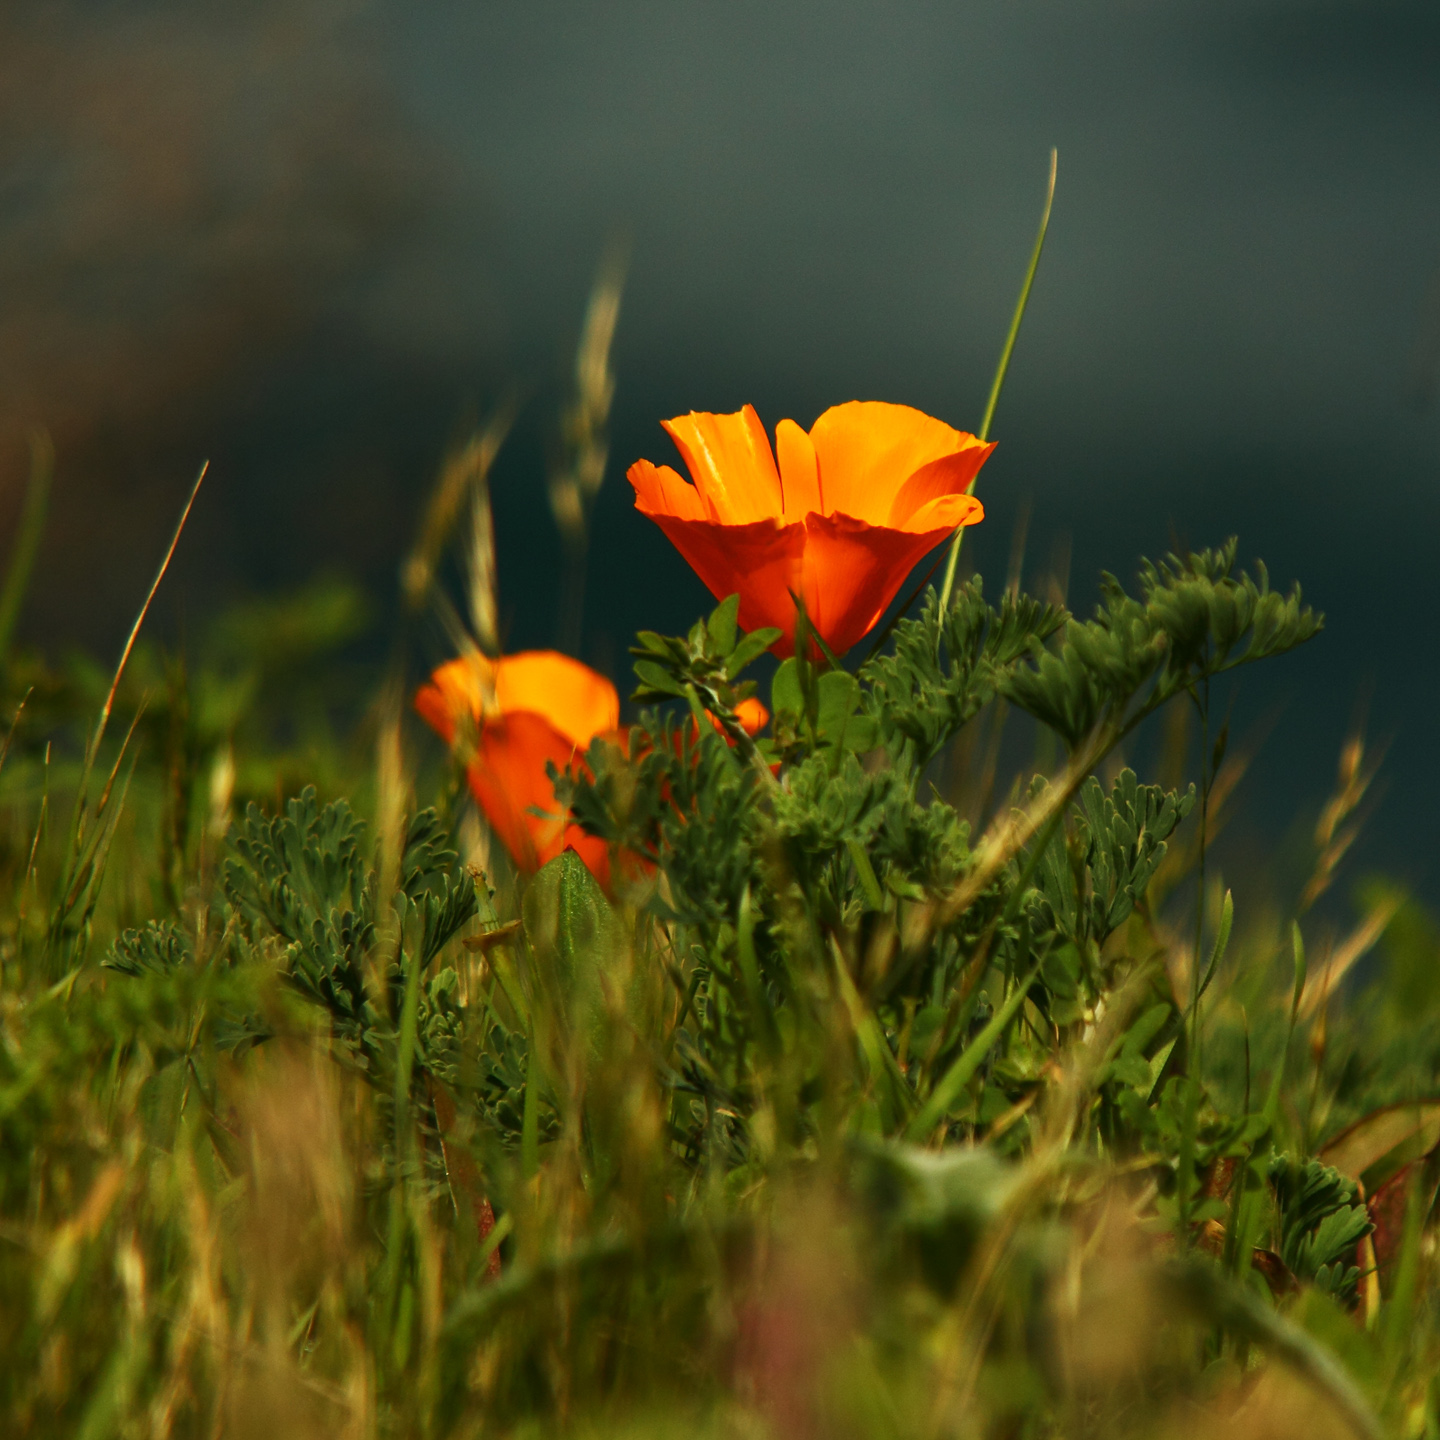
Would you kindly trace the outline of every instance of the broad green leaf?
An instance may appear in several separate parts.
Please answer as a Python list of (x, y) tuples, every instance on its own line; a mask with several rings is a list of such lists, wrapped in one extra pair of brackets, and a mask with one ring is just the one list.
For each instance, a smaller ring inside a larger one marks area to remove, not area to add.
[(779, 666), (772, 681), (771, 697), (772, 701), (771, 708), (777, 714), (800, 715), (804, 709), (804, 698), (800, 683), (798, 662), (792, 656)]
[(670, 658), (674, 652), (674, 644), (670, 639), (652, 631), (642, 630), (637, 633), (637, 639), (641, 647), (657, 655)]
[(564, 978), (573, 980), (579, 967), (592, 961), (612, 943), (616, 916), (594, 876), (573, 850), (566, 850), (539, 870), (529, 883), (524, 902), (525, 933), (533, 949), (553, 956)]
[(569, 1016), (576, 1029), (596, 1037), (604, 1015), (600, 974), (609, 967), (619, 942), (619, 922), (598, 883), (575, 851), (567, 850), (540, 869), (527, 887), (523, 908), (526, 935), (552, 1006)]
[(635, 662), (633, 667), (636, 675), (649, 690), (666, 695), (679, 696), (684, 694), (683, 688), (668, 671), (656, 663), (642, 659)]
[(783, 632), (773, 627), (766, 627), (750, 633), (740, 640), (731, 653), (726, 666), (726, 678), (732, 680), (749, 664), (771, 647)]
[(819, 700), (817, 722), (817, 729), (822, 736), (834, 743), (839, 741), (850, 717), (854, 715), (860, 700), (860, 687), (854, 676), (844, 671), (828, 671), (818, 678), (817, 687)]
[(718, 654), (723, 657), (729, 656), (735, 647), (738, 625), (739, 593), (734, 593), (725, 599), (710, 615), (707, 624), (710, 638)]

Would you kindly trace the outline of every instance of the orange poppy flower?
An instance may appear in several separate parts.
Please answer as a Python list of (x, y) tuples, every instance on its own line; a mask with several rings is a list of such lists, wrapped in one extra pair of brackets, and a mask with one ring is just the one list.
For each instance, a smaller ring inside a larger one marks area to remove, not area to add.
[(775, 454), (753, 406), (727, 415), (694, 412), (662, 423), (684, 457), (693, 485), (671, 468), (640, 460), (628, 470), (638, 509), (657, 523), (717, 598), (740, 593), (739, 623), (747, 630), (776, 625), (785, 633), (773, 648), (781, 656), (794, 653), (795, 595), (802, 597), (810, 623), (833, 651), (842, 654), (873, 628), (916, 562), (957, 528), (983, 519), (982, 504), (966, 491), (994, 447), (907, 406), (854, 401), (825, 410), (808, 433), (790, 419), (777, 425)]
[(519, 869), (530, 873), (572, 847), (604, 886), (610, 882), (610, 856), (606, 842), (581, 830), (558, 804), (546, 767), (551, 761), (562, 771), (599, 736), (618, 729), (619, 697), (611, 682), (577, 661), (556, 652), (534, 650), (492, 661), (479, 654), (442, 664), (415, 697), (415, 709), (450, 746), (471, 739), (466, 727), (472, 727), (474, 751), (466, 769), (470, 790)]

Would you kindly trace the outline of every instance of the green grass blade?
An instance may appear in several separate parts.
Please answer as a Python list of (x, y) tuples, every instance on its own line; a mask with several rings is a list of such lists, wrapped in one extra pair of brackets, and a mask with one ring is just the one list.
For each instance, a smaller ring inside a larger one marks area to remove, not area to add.
[(938, 1081), (925, 1103), (906, 1128), (906, 1138), (913, 1142), (921, 1142), (932, 1134), (992, 1048), (1002, 1036), (1018, 1013), (1040, 968), (1038, 960), (1027, 972), (1011, 994), (981, 1032)]

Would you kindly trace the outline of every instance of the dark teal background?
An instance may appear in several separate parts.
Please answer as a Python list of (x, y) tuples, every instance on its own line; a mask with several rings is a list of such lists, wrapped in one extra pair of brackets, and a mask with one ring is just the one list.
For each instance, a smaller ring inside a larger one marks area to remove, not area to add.
[(16, 510), (26, 425), (50, 425), (61, 451), (55, 521), (25, 631), (33, 641), (117, 646), (197, 460), (215, 464), (161, 621), (191, 631), (225, 601), (333, 567), (359, 575), (385, 611), (399, 557), (444, 446), (514, 382), (525, 407), (494, 478), (504, 618), (513, 648), (550, 643), (558, 549), (544, 500), (544, 474), (574, 339), (598, 254), (617, 228), (633, 237), (619, 336), (611, 470), (597, 510), (585, 651), (617, 673), (632, 630), (686, 626), (706, 596), (654, 527), (633, 513), (623, 469), (634, 457), (669, 458), (661, 417), (753, 402), (769, 425), (854, 397), (906, 401), (966, 428), (976, 424), (1039, 212), (1049, 146), (1060, 148), (1060, 178), (1049, 247), (997, 420), (974, 555), (999, 580), (1022, 505), (1030, 506), (1029, 574), (1069, 538), (1073, 601), (1087, 602), (1101, 566), (1129, 575), (1139, 555), (1236, 534), (1284, 585), (1297, 578), (1330, 618), (1314, 646), (1245, 679), (1235, 714), (1243, 734), (1280, 715), (1255, 764), (1244, 822), (1269, 845), (1322, 797), (1357, 707), (1388, 754), (1362, 857), (1436, 890), (1436, 577), (1440, 420), (1432, 403), (1440, 328), (1440, 9), (1416, 0), (992, 0), (987, 3), (560, 3), (20, 4), (0, 25), (0, 456), (9, 516)]

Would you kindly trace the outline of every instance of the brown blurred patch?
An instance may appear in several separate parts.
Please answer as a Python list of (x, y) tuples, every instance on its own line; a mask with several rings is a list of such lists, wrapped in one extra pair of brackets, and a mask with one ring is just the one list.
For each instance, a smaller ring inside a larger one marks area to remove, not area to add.
[(1355, 1432), (1327, 1398), (1283, 1367), (1272, 1366), (1252, 1376), (1234, 1379), (1207, 1404), (1178, 1406), (1169, 1424), (1157, 1428), (1156, 1432), (1167, 1440), (1193, 1440), (1222, 1434), (1235, 1440), (1354, 1440)]
[(1077, 1413), (1092, 1415), (1099, 1410), (1132, 1405), (1144, 1390), (1148, 1374), (1161, 1363), (1166, 1343), (1174, 1345), (1175, 1336), (1166, 1332), (1172, 1309), (1155, 1281), (1154, 1268), (1166, 1248), (1166, 1237), (1145, 1232), (1135, 1221), (1134, 1197), (1118, 1187), (1102, 1198), (1076, 1237), (1066, 1265), (1060, 1271), (1051, 1297), (1056, 1353), (1062, 1385)]
[[(245, 1151), (247, 1200), (236, 1241), (239, 1278), (244, 1291), (232, 1347), (237, 1363), (227, 1397), (227, 1433), (246, 1437), (359, 1435), (364, 1432), (369, 1390), (362, 1342), (347, 1319), (346, 1288), (364, 1280), (360, 1274), (347, 1274), (359, 1246), (355, 1226), (353, 1135), (347, 1134), (348, 1107), (342, 1076), (318, 1048), (278, 1040), (253, 1052), (234, 1079), (235, 1122)], [(302, 1364), (301, 1357), (312, 1343), (319, 1347)]]
[(217, 415), (241, 413), (260, 379), (320, 325), (341, 324), (418, 223), (433, 179), (388, 90), (364, 7), (321, 0), (257, 0), (222, 8), (153, 3), (102, 7), (51, 1), (0, 9), (0, 454), (0, 524), (8, 530), (18, 509), (30, 428), (48, 427), (59, 455), (53, 522), (37, 581), (36, 605), (52, 625), (78, 606), (129, 598), (130, 577), (151, 570), (170, 513), (211, 441)]
[[(1172, 1239), (1146, 1219), (1152, 1196), (1115, 1182), (1074, 1218), (1068, 1251), (1052, 1277), (1048, 1307), (1053, 1382), (1071, 1433), (1111, 1437), (1222, 1434), (1243, 1437), (1311, 1437), (1316, 1440), (1364, 1433), (1364, 1399), (1346, 1398), (1345, 1385), (1304, 1347), (1313, 1342), (1322, 1356), (1327, 1343), (1291, 1304), (1278, 1323), (1310, 1334), (1304, 1345), (1248, 1331), (1232, 1314), (1221, 1349), (1214, 1348), (1225, 1285), (1216, 1273), (1216, 1288), (1177, 1286)], [(1320, 1319), (1345, 1327), (1351, 1320), (1322, 1298)], [(1204, 1354), (1208, 1361), (1197, 1369), (1196, 1357)], [(1255, 1265), (1262, 1270), (1262, 1252), (1256, 1252)]]
[(767, 1235), (757, 1247), (749, 1285), (738, 1306), (734, 1380), (737, 1396), (763, 1418), (772, 1434), (794, 1440), (830, 1433), (824, 1402), (829, 1368), (845, 1350), (857, 1328), (860, 1297), (850, 1238), (836, 1209), (817, 1193), (800, 1199), (790, 1212), (785, 1227)]
[(239, 1099), (241, 1132), (248, 1150), (250, 1199), (248, 1245), (256, 1265), (249, 1278), (269, 1303), (293, 1291), (301, 1291), (342, 1261), (351, 1235), (351, 1170), (342, 1131), (336, 1069), (318, 1049), (293, 1047), (280, 1042), (257, 1049), (249, 1059)]

